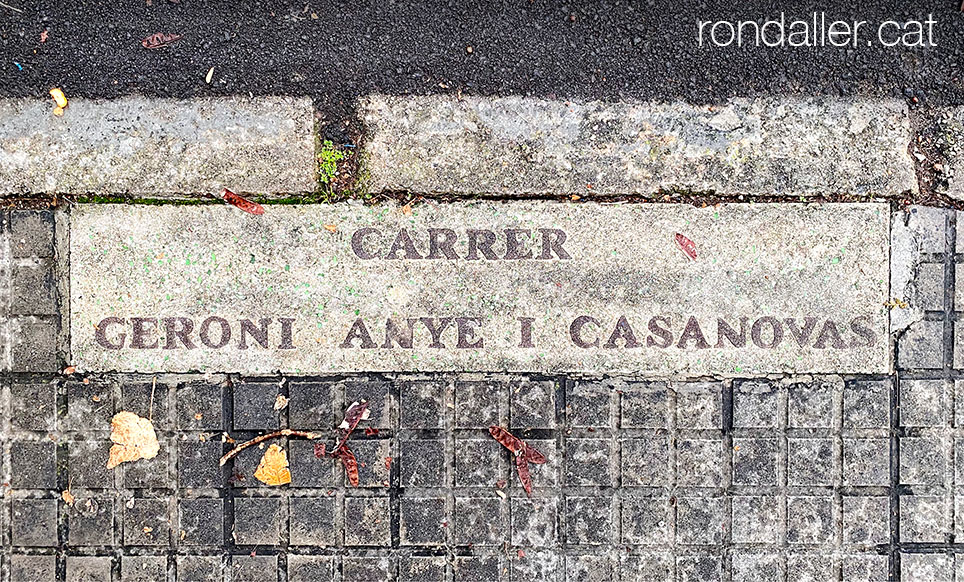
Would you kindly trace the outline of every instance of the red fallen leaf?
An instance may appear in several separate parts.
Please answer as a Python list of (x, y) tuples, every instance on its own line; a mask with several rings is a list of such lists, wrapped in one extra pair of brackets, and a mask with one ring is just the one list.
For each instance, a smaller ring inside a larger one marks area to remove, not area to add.
[(534, 464), (543, 464), (547, 463), (547, 458), (540, 452), (534, 448), (526, 444), (526, 447), (524, 455), (527, 461)]
[(358, 487), (359, 483), (359, 475), (357, 459), (353, 453), (346, 447), (342, 447), (333, 452), (331, 456), (341, 460), (344, 467), (350, 483), (354, 487)]
[(315, 458), (321, 459), (326, 455), (326, 445), (323, 443), (315, 443), (313, 451)]
[(547, 462), (546, 457), (540, 452), (516, 437), (503, 428), (498, 426), (489, 426), (489, 433), (502, 445), (515, 455), (517, 471), (520, 479), (527, 494), (531, 495), (532, 485), (529, 467), (529, 463), (539, 464), (543, 464)]
[(386, 470), (390, 470), (392, 462), (392, 457), (385, 457), (385, 464)]
[(490, 426), (489, 429), (490, 435), (501, 444), (514, 454), (517, 455), (525, 448), (525, 444), (519, 439), (500, 426)]
[(366, 400), (363, 400), (352, 403), (345, 412), (345, 417), (341, 424), (337, 427), (341, 434), (341, 441), (335, 448), (336, 450), (342, 447), (346, 442), (361, 420), (369, 418), (368, 404)]
[(236, 194), (225, 188), (222, 192), (222, 196), (225, 201), (235, 206), (248, 213), (256, 215), (260, 215), (264, 214), (264, 208), (259, 204), (248, 200)]
[(697, 256), (696, 246), (694, 242), (685, 236), (679, 233), (675, 233), (675, 242), (684, 253), (690, 260), (695, 260)]
[(156, 33), (145, 38), (141, 42), (142, 46), (147, 49), (156, 49), (168, 46), (181, 39), (181, 35), (170, 33)]
[(525, 455), (520, 455), (516, 457), (516, 465), (520, 480), (528, 496), (531, 495), (532, 487), (531, 477), (529, 469), (529, 465)]
[(379, 430), (375, 428), (371, 427), (366, 427), (365, 431), (365, 435), (368, 436), (375, 436), (379, 434)]

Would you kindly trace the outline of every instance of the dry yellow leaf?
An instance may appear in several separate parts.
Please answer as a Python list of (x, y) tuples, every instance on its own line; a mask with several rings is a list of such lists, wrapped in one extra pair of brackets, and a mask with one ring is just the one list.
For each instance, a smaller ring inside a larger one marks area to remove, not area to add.
[(289, 399), (284, 396), (280, 394), (277, 397), (273, 408), (277, 411), (285, 408), (289, 404)]
[(112, 431), (110, 436), (111, 440), (115, 444), (111, 447), (107, 464), (108, 469), (114, 468), (123, 462), (130, 462), (142, 459), (152, 459), (159, 453), (159, 445), (155, 431), (151, 421), (128, 411), (123, 411), (116, 414), (113, 418), (111, 424)]
[(261, 461), (254, 475), (260, 481), (270, 486), (274, 486), (287, 484), (291, 482), (291, 475), (288, 466), (288, 462), (285, 450), (273, 443), (265, 452)]
[(62, 498), (65, 504), (72, 507), (75, 502), (75, 496), (71, 493), (69, 489), (62, 492)]

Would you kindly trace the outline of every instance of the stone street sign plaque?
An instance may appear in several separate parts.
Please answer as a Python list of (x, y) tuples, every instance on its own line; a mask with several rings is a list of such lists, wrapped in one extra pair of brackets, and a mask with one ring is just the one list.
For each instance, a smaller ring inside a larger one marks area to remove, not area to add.
[(886, 373), (891, 369), (887, 316), (889, 212), (886, 204), (726, 204), (709, 208), (659, 204), (619, 205), (569, 204), (544, 202), (438, 204), (411, 207), (351, 205), (269, 206), (263, 216), (251, 216), (229, 206), (162, 206), (80, 205), (70, 212), (70, 361), (79, 371), (185, 372), (195, 370), (254, 374), (401, 371), (501, 371), (630, 373), (663, 377), (742, 376), (775, 373)]

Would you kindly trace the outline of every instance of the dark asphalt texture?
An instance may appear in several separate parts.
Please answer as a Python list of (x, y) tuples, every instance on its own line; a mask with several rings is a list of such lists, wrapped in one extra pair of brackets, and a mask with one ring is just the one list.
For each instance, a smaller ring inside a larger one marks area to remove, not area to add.
[[(233, 94), (288, 94), (313, 96), (330, 118), (350, 110), (354, 97), (373, 92), (397, 94), (458, 93), (492, 95), (515, 94), (562, 98), (715, 101), (731, 96), (767, 94), (906, 96), (927, 104), (964, 104), (960, 64), (964, 48), (964, 17), (956, 0), (809, 3), (770, 0), (716, 1), (584, 1), (570, 4), (540, 0), (517, 0), (509, 2), (355, 1), (244, 2), (187, 0), (102, 1), (0, 0), (22, 12), (0, 5), (0, 95), (46, 97), (50, 87), (61, 86), (69, 97), (113, 97), (130, 94), (178, 97)], [(924, 19), (934, 14), (937, 48), (699, 48), (696, 43), (696, 20), (769, 18), (783, 10), (793, 19), (824, 10), (828, 17), (869, 21)], [(156, 32), (178, 33), (184, 38), (166, 49), (146, 50), (139, 41)], [(206, 72), (215, 66), (212, 84), (205, 84)]]

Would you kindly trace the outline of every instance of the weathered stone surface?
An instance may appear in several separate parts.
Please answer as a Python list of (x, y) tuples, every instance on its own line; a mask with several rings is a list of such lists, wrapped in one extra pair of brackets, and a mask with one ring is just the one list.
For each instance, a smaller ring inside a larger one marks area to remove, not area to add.
[[(890, 370), (886, 311), (889, 214), (885, 205), (726, 205), (704, 209), (671, 205), (612, 206), (517, 202), (419, 206), (411, 211), (389, 206), (273, 207), (261, 218), (226, 207), (79, 205), (71, 215), (71, 363), (81, 370), (243, 372), (247, 373), (415, 370), (545, 371), (604, 371), (680, 377), (752, 375), (783, 372), (880, 373)], [(513, 419), (529, 427), (553, 427), (554, 420), (537, 417), (553, 407), (552, 387), (533, 384), (513, 396), (518, 399), (534, 398), (531, 417)], [(690, 262), (674, 241), (676, 232), (695, 240), (698, 257)]]
[(313, 109), (310, 98), (271, 97), (176, 100), (129, 97), (113, 101), (72, 99), (63, 117), (53, 117), (51, 100), (0, 99), (0, 195), (41, 193), (100, 194), (123, 194), (145, 198), (178, 197), (193, 194), (215, 194), (225, 187), (237, 192), (280, 194), (313, 191), (316, 187), (313, 130)]
[(917, 189), (914, 165), (906, 150), (911, 138), (906, 105), (899, 100), (759, 98), (731, 100), (720, 106), (699, 106), (682, 103), (617, 103), (554, 101), (517, 97), (500, 98), (427, 96), (411, 97), (369, 96), (360, 101), (360, 111), (371, 139), (364, 146), (371, 178), (370, 189), (466, 194), (657, 195), (660, 190), (677, 189), (730, 195), (771, 196), (808, 196), (826, 194), (894, 195)]

